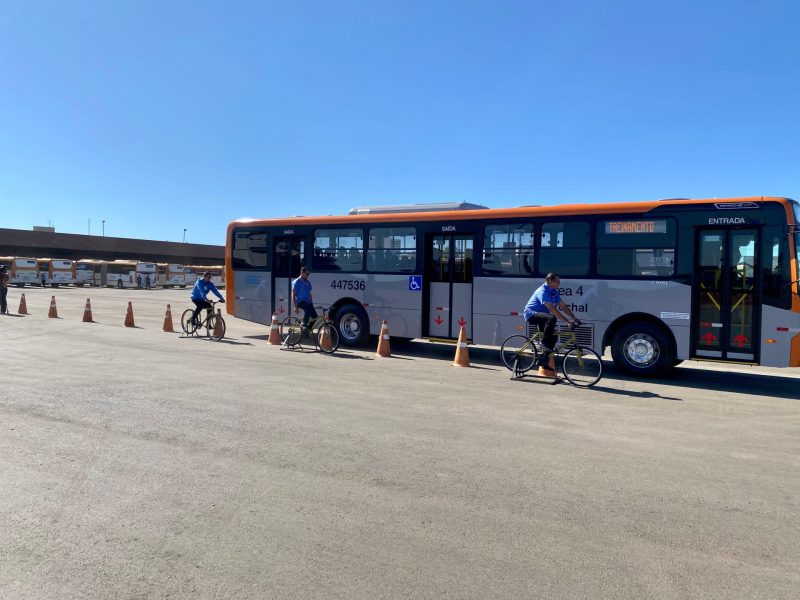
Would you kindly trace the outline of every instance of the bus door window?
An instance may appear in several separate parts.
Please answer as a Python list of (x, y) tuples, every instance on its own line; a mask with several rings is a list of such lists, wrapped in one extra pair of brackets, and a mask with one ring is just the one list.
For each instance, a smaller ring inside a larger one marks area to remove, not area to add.
[(299, 276), (301, 266), (305, 265), (305, 239), (301, 237), (275, 237), (273, 247), (273, 303), (274, 311), (281, 320), (290, 314), (292, 308), (291, 301), (291, 284), (293, 279)]
[(428, 335), (432, 337), (456, 338), (462, 324), (467, 328), (467, 336), (471, 338), (473, 260), (474, 240), (473, 236), (450, 235), (448, 236), (432, 236), (429, 243), (429, 264), (427, 276), (429, 283), (429, 302)]
[(757, 251), (758, 245), (756, 230), (702, 230), (699, 235), (696, 263), (697, 280), (694, 293), (693, 338), (695, 356), (737, 360), (753, 361), (755, 357), (755, 308), (757, 299), (758, 265)]

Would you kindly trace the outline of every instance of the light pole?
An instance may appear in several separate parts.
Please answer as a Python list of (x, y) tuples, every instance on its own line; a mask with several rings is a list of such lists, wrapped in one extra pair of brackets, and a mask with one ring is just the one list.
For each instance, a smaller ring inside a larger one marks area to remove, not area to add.
[(187, 228), (184, 228), (183, 231), (183, 243), (186, 243), (186, 236)]
[(104, 237), (104, 228), (105, 220), (102, 220), (102, 237)]

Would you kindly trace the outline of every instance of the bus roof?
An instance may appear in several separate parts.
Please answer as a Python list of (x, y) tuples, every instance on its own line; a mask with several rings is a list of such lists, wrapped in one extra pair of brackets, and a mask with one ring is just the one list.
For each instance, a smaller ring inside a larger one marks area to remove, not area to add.
[(714, 204), (778, 202), (785, 204), (790, 212), (788, 205), (791, 199), (783, 197), (738, 197), (732, 198), (688, 199), (671, 199), (631, 202), (571, 204), (540, 206), (527, 206), (512, 208), (494, 208), (463, 210), (416, 212), (403, 212), (363, 214), (353, 214), (333, 216), (277, 218), (271, 219), (242, 219), (231, 222), (228, 229), (244, 225), (255, 226), (294, 226), (306, 225), (379, 223), (421, 221), (436, 221), (449, 220), (453, 221), (507, 218), (588, 215), (610, 214), (627, 212), (642, 213), (667, 205), (679, 206), (714, 203)]

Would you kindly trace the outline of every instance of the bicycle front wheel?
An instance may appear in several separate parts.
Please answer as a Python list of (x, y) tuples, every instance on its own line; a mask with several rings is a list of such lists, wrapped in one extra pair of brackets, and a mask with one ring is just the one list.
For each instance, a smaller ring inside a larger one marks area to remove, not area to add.
[(327, 354), (332, 354), (338, 349), (339, 343), (339, 335), (337, 329), (329, 323), (324, 323), (319, 328), (315, 336), (315, 343), (320, 351)]
[(226, 326), (223, 318), (219, 315), (213, 315), (208, 318), (208, 336), (217, 341), (222, 340), (225, 334)]
[(300, 343), (302, 335), (302, 322), (298, 317), (290, 316), (282, 321), (280, 332), (282, 345), (289, 346), (294, 346)]
[(191, 335), (195, 332), (197, 327), (192, 324), (192, 318), (194, 313), (194, 309), (188, 309), (184, 311), (181, 317), (181, 325), (182, 329), (187, 335)]
[(524, 373), (530, 370), (536, 365), (538, 353), (535, 347), (531, 342), (529, 338), (523, 335), (518, 334), (511, 336), (504, 341), (501, 347), (501, 359), (506, 368), (512, 371), (520, 373)]
[(598, 354), (592, 350), (584, 347), (577, 346), (571, 350), (564, 356), (562, 364), (562, 370), (565, 377), (571, 384), (580, 387), (589, 387), (595, 384), (602, 378), (603, 368), (602, 360)]

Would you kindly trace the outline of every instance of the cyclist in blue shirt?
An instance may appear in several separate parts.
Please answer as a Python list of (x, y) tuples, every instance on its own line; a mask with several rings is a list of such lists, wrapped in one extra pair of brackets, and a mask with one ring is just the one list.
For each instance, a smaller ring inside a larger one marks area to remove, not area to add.
[(213, 309), (212, 304), (206, 300), (207, 294), (212, 291), (219, 299), (224, 304), (224, 299), (215, 286), (211, 281), (212, 276), (211, 272), (205, 272), (202, 278), (197, 280), (191, 292), (191, 300), (196, 306), (192, 319), (192, 323), (196, 326), (200, 312), (204, 309)]
[(304, 310), (303, 323), (303, 328), (307, 327), (310, 319), (316, 319), (318, 316), (314, 307), (311, 293), (312, 285), (308, 278), (310, 273), (309, 269), (304, 266), (301, 269), (300, 276), (292, 281), (292, 296), (296, 314), (299, 314), (300, 309)]
[(533, 294), (526, 305), (523, 314), (527, 322), (536, 326), (543, 334), (542, 346), (544, 351), (540, 361), (540, 374), (554, 375), (548, 365), (549, 361), (549, 356), (555, 347), (556, 341), (555, 329), (557, 320), (561, 320), (568, 323), (581, 324), (569, 307), (561, 298), (559, 293), (560, 277), (554, 273), (548, 273), (544, 282)]

